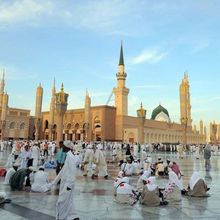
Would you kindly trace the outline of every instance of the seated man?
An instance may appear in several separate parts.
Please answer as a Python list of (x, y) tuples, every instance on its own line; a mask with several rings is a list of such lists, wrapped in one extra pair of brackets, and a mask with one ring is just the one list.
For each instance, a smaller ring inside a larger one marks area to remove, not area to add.
[(175, 172), (179, 179), (181, 179), (181, 175), (182, 175), (178, 164), (177, 163), (173, 161), (170, 165), (170, 169), (171, 168), (173, 172)]
[(145, 180), (145, 185), (142, 192), (140, 199), (140, 202), (141, 204), (153, 207), (153, 206), (166, 205), (169, 203), (165, 201), (162, 200), (164, 199), (159, 197), (161, 196), (160, 194), (158, 185), (156, 183), (156, 178), (152, 176), (152, 177), (147, 178), (143, 179)]
[(205, 182), (200, 176), (198, 172), (194, 172), (191, 177), (189, 182), (188, 189), (188, 195), (194, 197), (206, 197), (210, 195), (206, 193), (209, 189), (206, 184)]
[(169, 179), (164, 191), (163, 192), (163, 198), (168, 200), (170, 202), (177, 202), (181, 201), (181, 194), (183, 193), (184, 189), (182, 183), (179, 179), (175, 172), (171, 171), (169, 173)]
[(140, 194), (141, 194), (143, 190), (145, 185), (146, 185), (146, 179), (148, 179), (150, 177), (151, 173), (151, 172), (149, 169), (148, 171), (144, 171), (143, 175), (139, 177), (141, 178), (138, 179), (137, 186), (137, 190), (139, 193)]
[(118, 187), (116, 191), (116, 196), (115, 201), (122, 204), (126, 204), (133, 205), (135, 204), (137, 200), (136, 201), (136, 196), (134, 192), (133, 188), (130, 184), (129, 186), (129, 179), (128, 177), (124, 177)]
[(129, 158), (127, 158), (127, 163), (123, 163), (121, 167), (121, 169), (125, 174), (127, 176), (131, 176), (133, 173), (133, 168), (134, 170), (132, 162), (133, 161)]
[(117, 189), (122, 181), (123, 177), (125, 176), (123, 171), (119, 171), (118, 176), (115, 180), (113, 185), (114, 187), (114, 196), (116, 196), (117, 192), (116, 194), (117, 190)]
[(35, 192), (46, 192), (50, 190), (51, 186), (51, 185), (48, 180), (48, 174), (44, 171), (44, 167), (42, 165), (40, 168), (39, 166), (39, 171), (37, 171), (37, 172), (33, 174), (33, 180), (32, 180), (33, 182), (31, 188), (32, 191)]
[(135, 175), (139, 175), (141, 173), (140, 162), (139, 160), (134, 160), (132, 164), (133, 166), (133, 174)]
[(165, 167), (162, 160), (159, 160), (158, 164), (156, 166), (156, 174), (154, 175), (159, 176), (164, 176)]
[(14, 166), (8, 169), (6, 174), (4, 183), (2, 184), (8, 185), (9, 183), (9, 181), (11, 177), (15, 172), (16, 174), (16, 172), (18, 168), (19, 167), (15, 164), (12, 165)]
[(22, 168), (15, 172), (11, 177), (9, 181), (9, 183), (11, 187), (12, 190), (23, 190), (24, 184), (26, 179), (26, 185), (29, 179), (29, 176), (33, 169), (34, 168), (30, 167), (28, 168)]

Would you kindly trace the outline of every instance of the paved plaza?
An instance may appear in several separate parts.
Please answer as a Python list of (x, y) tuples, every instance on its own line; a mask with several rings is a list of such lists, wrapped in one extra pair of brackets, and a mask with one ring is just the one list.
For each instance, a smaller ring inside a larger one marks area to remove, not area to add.
[[(164, 160), (168, 158), (179, 163), (183, 174), (183, 182), (185, 188), (193, 171), (200, 171), (205, 180), (210, 188), (210, 197), (206, 198), (195, 198), (183, 197), (182, 202), (164, 207), (149, 207), (143, 206), (137, 203), (133, 206), (125, 205), (120, 205), (114, 202), (113, 197), (113, 181), (118, 172), (118, 168), (115, 164), (108, 163), (108, 169), (110, 176), (108, 180), (101, 178), (97, 180), (93, 180), (89, 177), (83, 177), (80, 170), (78, 171), (75, 192), (75, 209), (81, 220), (110, 219), (138, 219), (196, 219), (220, 219), (220, 175), (219, 171), (220, 167), (219, 156), (212, 156), (211, 161), (212, 168), (209, 172), (205, 172), (203, 156), (198, 161), (191, 155), (186, 155), (184, 159), (182, 160), (177, 159), (176, 153), (155, 153), (151, 155), (155, 159), (160, 155)], [(58, 198), (58, 188), (53, 188), (51, 192), (45, 193), (36, 193), (25, 191), (11, 191), (9, 186), (2, 185), (4, 178), (0, 176), (0, 191), (5, 191), (12, 200), (12, 204), (6, 204), (0, 207), (0, 220), (22, 220), (27, 219), (50, 220), (55, 219), (55, 204)], [(0, 167), (5, 164), (8, 153), (4, 152), (5, 153), (0, 152)], [(55, 176), (55, 170), (48, 170), (51, 182)], [(158, 179), (159, 185), (163, 186), (167, 183), (167, 179)], [(137, 182), (138, 177), (132, 177), (131, 181), (134, 186)]]

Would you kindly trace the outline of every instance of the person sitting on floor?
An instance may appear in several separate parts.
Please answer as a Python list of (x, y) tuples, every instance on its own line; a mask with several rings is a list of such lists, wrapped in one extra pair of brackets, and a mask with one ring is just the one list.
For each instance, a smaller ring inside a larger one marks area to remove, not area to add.
[(133, 175), (139, 175), (141, 172), (140, 164), (140, 160), (134, 160), (132, 164), (133, 166)]
[(131, 176), (133, 173), (133, 167), (132, 160), (129, 158), (127, 158), (127, 162), (122, 164), (121, 166), (121, 170), (125, 173), (126, 176)]
[(162, 160), (161, 159), (160, 157), (158, 160), (158, 164), (156, 166), (156, 171), (155, 175), (158, 176), (164, 176), (165, 167)]
[(170, 165), (171, 171), (172, 169), (173, 173), (174, 171), (180, 180), (182, 175), (179, 167), (179, 166), (176, 162), (173, 161)]
[(169, 171), (169, 179), (164, 191), (162, 192), (163, 194), (163, 198), (168, 200), (170, 202), (177, 202), (181, 201), (181, 193), (182, 195), (185, 191), (183, 187), (182, 183), (179, 179), (175, 172), (171, 171)]
[(27, 168), (22, 168), (16, 171), (11, 177), (9, 181), (9, 183), (11, 187), (12, 190), (19, 190), (19, 191), (23, 190), (24, 184), (26, 185), (24, 186), (30, 186), (30, 182), (29, 177), (30, 174), (33, 170), (33, 168), (31, 167)]
[(156, 183), (156, 178), (152, 176), (146, 179), (144, 179), (145, 183), (145, 185), (143, 189), (143, 191), (140, 198), (140, 203), (143, 205), (152, 206), (150, 207), (162, 205), (167, 205), (168, 203), (167, 201), (163, 201), (163, 198), (160, 198), (161, 195), (159, 189), (158, 185)]
[(150, 178), (151, 172), (149, 169), (148, 171), (144, 171), (143, 175), (140, 176), (137, 183), (137, 190), (139, 194), (141, 194), (143, 190), (146, 183), (145, 184), (147, 178), (148, 180), (149, 176)]
[(116, 196), (115, 201), (119, 203), (124, 204), (134, 205), (136, 202), (137, 201), (136, 196), (134, 192), (133, 188), (130, 184), (129, 186), (129, 179), (128, 177), (124, 177), (118, 187), (116, 191)]
[(3, 184), (8, 185), (11, 177), (14, 173), (16, 173), (17, 170), (19, 165), (15, 164), (13, 164), (13, 166), (7, 170), (6, 177), (5, 175), (5, 180)]
[(188, 195), (194, 197), (206, 197), (210, 195), (206, 193), (209, 189), (206, 184), (204, 180), (200, 177), (199, 172), (194, 172), (191, 177), (189, 182), (188, 189)]
[(40, 166), (38, 171), (37, 172), (33, 174), (33, 178), (32, 180), (33, 182), (31, 187), (31, 191), (36, 192), (46, 192), (50, 190), (51, 188), (51, 184), (49, 182), (48, 178), (48, 174), (44, 171), (44, 167), (42, 166)]
[(123, 171), (119, 171), (118, 176), (115, 180), (113, 185), (114, 187), (114, 195), (115, 197), (117, 193), (117, 189), (122, 181), (123, 177), (125, 177), (125, 175)]

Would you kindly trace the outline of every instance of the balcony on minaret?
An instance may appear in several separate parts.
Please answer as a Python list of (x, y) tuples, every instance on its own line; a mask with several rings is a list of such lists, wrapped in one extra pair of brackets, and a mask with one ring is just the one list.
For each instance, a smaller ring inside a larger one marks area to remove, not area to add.
[(137, 117), (142, 118), (144, 118), (145, 120), (146, 116), (146, 112), (147, 112), (143, 107), (142, 102), (140, 108), (140, 109), (137, 110)]

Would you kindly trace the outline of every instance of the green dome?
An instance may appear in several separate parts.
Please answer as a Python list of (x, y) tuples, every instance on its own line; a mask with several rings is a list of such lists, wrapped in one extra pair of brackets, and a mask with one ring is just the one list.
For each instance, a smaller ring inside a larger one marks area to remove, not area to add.
[(151, 120), (155, 120), (155, 119), (159, 113), (163, 112), (164, 113), (168, 116), (169, 119), (169, 114), (167, 110), (167, 108), (166, 110), (163, 106), (159, 105), (158, 107), (154, 109), (152, 113)]

